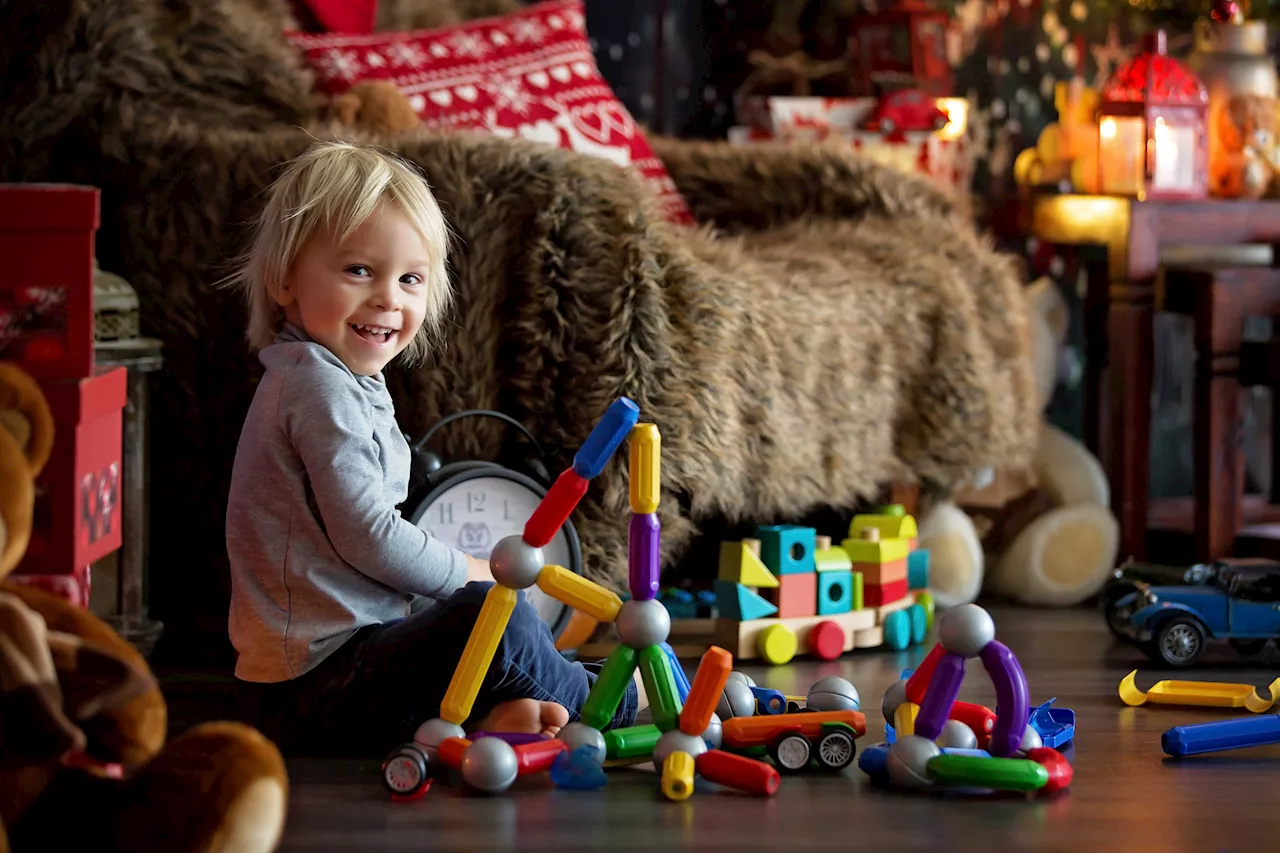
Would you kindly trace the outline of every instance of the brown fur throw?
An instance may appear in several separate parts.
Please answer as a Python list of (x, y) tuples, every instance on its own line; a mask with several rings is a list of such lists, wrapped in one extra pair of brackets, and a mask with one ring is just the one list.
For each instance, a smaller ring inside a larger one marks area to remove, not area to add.
[[(423, 167), (459, 238), (450, 260), (460, 300), (444, 354), (431, 366), (390, 375), (401, 423), (412, 436), (443, 414), (475, 406), (497, 408), (523, 421), (565, 464), (614, 398), (628, 394), (663, 432), (663, 553), (669, 559), (686, 546), (704, 518), (763, 521), (827, 506), (848, 509), (893, 479), (926, 478), (946, 484), (988, 463), (1028, 461), (1038, 425), (1025, 307), (1011, 260), (995, 254), (957, 203), (926, 183), (834, 150), (749, 149), (655, 139), (655, 146), (700, 219), (721, 229), (684, 230), (661, 221), (635, 175), (597, 159), (519, 141), (415, 131), (384, 142)], [(247, 224), (278, 166), (310, 144), (308, 84), (280, 40), (270, 40), (247, 0), (78, 0), (67, 4), (29, 76), (27, 100), (0, 100), (0, 169), (7, 180), (72, 180), (101, 186), (105, 194), (99, 248), (102, 267), (125, 276), (141, 294), (144, 329), (165, 341), (166, 370), (153, 381), (151, 559), (154, 603), (168, 600), (187, 627), (225, 635), (225, 502), (233, 454), (259, 367), (243, 344), (244, 311), (238, 300), (210, 286), (242, 244)], [(625, 587), (628, 519), (625, 452), (595, 481), (576, 516), (590, 575)], [(471, 430), (450, 430), (445, 455), (495, 454), (505, 433), (482, 420)]]

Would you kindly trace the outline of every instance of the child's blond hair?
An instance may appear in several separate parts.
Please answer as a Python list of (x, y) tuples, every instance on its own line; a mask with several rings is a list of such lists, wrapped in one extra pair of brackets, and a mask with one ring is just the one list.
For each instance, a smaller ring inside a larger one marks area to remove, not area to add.
[(275, 297), (301, 250), (318, 230), (330, 228), (341, 242), (351, 235), (383, 201), (395, 202), (423, 236), (431, 252), (427, 288), (427, 302), (422, 327), (400, 356), (407, 365), (420, 362), (439, 338), (445, 314), (453, 298), (446, 265), (449, 231), (437, 202), (422, 175), (403, 159), (379, 149), (342, 142), (319, 142), (290, 162), (268, 190), (268, 200), (256, 221), (254, 239), (225, 284), (242, 290), (248, 302), (249, 317), (247, 338), (251, 347), (259, 350), (271, 344), (284, 322), (284, 312)]

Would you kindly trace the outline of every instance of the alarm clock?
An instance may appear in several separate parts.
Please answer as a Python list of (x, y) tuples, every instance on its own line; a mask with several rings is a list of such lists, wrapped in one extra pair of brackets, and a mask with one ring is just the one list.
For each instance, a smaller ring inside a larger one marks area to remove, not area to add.
[[(506, 536), (522, 534), (525, 524), (553, 482), (545, 465), (546, 453), (531, 433), (515, 419), (493, 410), (468, 410), (450, 415), (433, 424), (419, 440), (412, 444), (411, 494), (402, 507), (403, 517), (437, 539), (476, 558), (487, 560), (494, 545)], [(472, 417), (494, 418), (520, 431), (535, 453), (510, 467), (499, 462), (463, 460), (446, 463), (436, 454), (423, 448), (431, 438), (447, 425)], [(582, 571), (580, 540), (572, 522), (567, 519), (550, 543), (542, 547), (545, 563), (560, 565), (579, 575)], [(572, 609), (534, 586), (524, 591), (557, 640), (572, 616)]]

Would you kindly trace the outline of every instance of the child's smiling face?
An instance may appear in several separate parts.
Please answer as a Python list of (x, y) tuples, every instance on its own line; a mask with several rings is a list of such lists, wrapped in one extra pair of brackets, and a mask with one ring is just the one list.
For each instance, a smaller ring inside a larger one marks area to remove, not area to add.
[(299, 253), (276, 298), (285, 310), (286, 319), (333, 352), (355, 375), (374, 376), (411, 343), (423, 324), (427, 303), (431, 254), (427, 241), (397, 204), (382, 202), (361, 226), (339, 244), (337, 236), (327, 231), (317, 231)]

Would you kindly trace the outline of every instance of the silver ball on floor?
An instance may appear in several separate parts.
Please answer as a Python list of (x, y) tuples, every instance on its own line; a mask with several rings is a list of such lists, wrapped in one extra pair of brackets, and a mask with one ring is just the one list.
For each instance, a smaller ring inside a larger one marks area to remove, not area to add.
[(718, 749), (722, 746), (723, 732), (722, 720), (717, 713), (712, 713), (709, 724), (702, 734), (703, 740), (707, 743), (710, 748)]
[(917, 735), (907, 735), (898, 738), (890, 748), (887, 760), (887, 769), (892, 780), (903, 787), (914, 788), (928, 788), (933, 784), (926, 770), (929, 760), (941, 754), (940, 749), (934, 742)]
[(482, 737), (472, 743), (464, 752), (460, 769), (463, 780), (473, 788), (486, 793), (495, 794), (505, 791), (516, 779), (519, 767), (517, 757), (511, 745), (498, 737)]
[(894, 723), (894, 716), (898, 707), (907, 701), (907, 679), (900, 679), (887, 689), (882, 699), (881, 710), (885, 722), (891, 725)]
[(654, 747), (653, 756), (654, 767), (660, 769), (668, 756), (675, 751), (684, 752), (695, 758), (708, 750), (706, 744), (701, 736), (689, 735), (678, 729), (672, 729), (661, 736)]
[(749, 687), (753, 687), (757, 686), (753, 679), (748, 675), (739, 671), (731, 671), (728, 677), (728, 681), (738, 681), (744, 683)]
[(535, 584), (545, 564), (542, 550), (528, 544), (518, 535), (511, 535), (500, 540), (492, 550), (489, 559), (490, 570), (496, 582), (501, 585), (513, 589), (525, 589)]
[(855, 686), (846, 679), (836, 676), (827, 676), (815, 682), (810, 686), (806, 701), (807, 709), (814, 711), (858, 711), (860, 707), (860, 696)]
[(1018, 751), (1024, 755), (1031, 750), (1043, 747), (1043, 742), (1041, 736), (1032, 726), (1028, 725), (1024, 731)]
[(603, 765), (606, 755), (606, 746), (604, 738), (600, 731), (581, 722), (573, 722), (563, 727), (557, 735), (557, 739), (565, 742), (571, 752), (583, 747), (590, 747), (593, 751), (593, 756), (599, 764)]
[(656, 599), (646, 600), (631, 599), (623, 603), (614, 623), (619, 639), (624, 645), (637, 650), (657, 645), (666, 641), (670, 631), (670, 615), (665, 606)]
[(735, 717), (745, 717), (754, 716), (756, 708), (755, 695), (747, 685), (739, 681), (727, 681), (715, 712), (723, 721)]
[(976, 749), (978, 745), (977, 736), (969, 726), (958, 720), (949, 719), (945, 721), (936, 742), (940, 748)]
[(438, 746), (446, 739), (451, 737), (466, 738), (463, 727), (440, 718), (433, 718), (421, 724), (415, 732), (413, 742), (423, 749), (432, 765), (438, 765)]
[(988, 612), (974, 604), (966, 604), (946, 611), (939, 619), (938, 634), (940, 643), (947, 652), (966, 658), (977, 657), (985, 646), (995, 639), (995, 625)]

